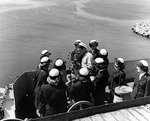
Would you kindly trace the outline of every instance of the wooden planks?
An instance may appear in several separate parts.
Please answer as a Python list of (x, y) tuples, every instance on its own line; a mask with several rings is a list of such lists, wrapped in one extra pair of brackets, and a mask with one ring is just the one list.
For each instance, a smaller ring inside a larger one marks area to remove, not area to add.
[(129, 117), (127, 118), (131, 121), (139, 121), (133, 114), (126, 109), (123, 109), (119, 111), (126, 117)]
[(111, 113), (114, 117), (116, 120), (117, 121), (130, 121), (128, 117), (127, 117), (122, 113), (119, 111), (113, 111), (115, 112), (111, 112)]
[(105, 113), (101, 114), (101, 115), (104, 120), (105, 121), (116, 121), (115, 117), (110, 113)]
[(134, 110), (138, 112), (138, 113), (148, 121), (150, 120), (150, 112), (149, 112), (146, 110), (145, 109), (143, 106), (138, 106), (140, 107), (133, 107)]
[(143, 105), (144, 106), (140, 106), (124, 109), (123, 109), (116, 111), (105, 113), (98, 114), (91, 116), (79, 119), (80, 120), (74, 120), (77, 121), (149, 121), (150, 119), (150, 111), (147, 107)]
[(91, 121), (106, 121), (104, 120), (103, 119), (100, 114), (95, 114), (97, 115), (90, 116)]
[(138, 112), (133, 108), (128, 108), (130, 109), (127, 109), (130, 113), (136, 117), (139, 121), (149, 121), (147, 120)]

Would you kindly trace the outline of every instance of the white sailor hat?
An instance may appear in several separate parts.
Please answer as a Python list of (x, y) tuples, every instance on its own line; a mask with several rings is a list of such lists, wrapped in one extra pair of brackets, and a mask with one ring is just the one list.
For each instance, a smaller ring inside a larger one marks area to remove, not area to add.
[(79, 74), (83, 76), (87, 76), (89, 74), (89, 70), (86, 68), (82, 68), (79, 70)]
[(42, 63), (46, 63), (50, 61), (49, 57), (45, 56), (42, 58), (41, 58), (40, 62)]
[(99, 64), (104, 62), (104, 59), (99, 57), (95, 59), (95, 61), (98, 65)]
[(100, 52), (101, 55), (107, 55), (109, 53), (105, 50), (107, 49), (101, 49)]
[(94, 43), (98, 41), (95, 40), (91, 40), (90, 43)]
[(80, 44), (79, 42), (79, 46), (81, 46), (85, 48), (86, 48), (86, 43), (85, 45), (82, 41)]
[(117, 58), (117, 62), (118, 60), (119, 62), (124, 63), (124, 59), (122, 58)]
[(47, 53), (49, 53), (49, 51), (48, 50), (44, 50), (40, 53), (43, 55)]
[(138, 64), (139, 67), (148, 67), (148, 62), (145, 60), (140, 60)]
[(62, 59), (57, 59), (55, 63), (56, 66), (58, 67), (62, 66), (64, 62), (63, 61)]
[(49, 75), (51, 77), (57, 77), (59, 74), (59, 70), (55, 68), (54, 68), (50, 70)]
[(74, 44), (79, 43), (81, 43), (81, 40), (75, 40)]

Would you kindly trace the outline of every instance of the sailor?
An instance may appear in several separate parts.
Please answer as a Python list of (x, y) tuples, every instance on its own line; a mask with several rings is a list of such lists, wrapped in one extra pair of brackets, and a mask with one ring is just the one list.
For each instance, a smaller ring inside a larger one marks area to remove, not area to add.
[(66, 65), (66, 61), (62, 60), (64, 59), (59, 58), (58, 57), (54, 63), (54, 68), (58, 69), (62, 77), (63, 82), (66, 83), (67, 82), (67, 78)]
[(126, 85), (127, 85), (126, 80), (125, 82), (126, 73), (124, 71), (125, 66), (124, 61), (124, 59), (120, 58), (115, 58), (114, 67), (114, 69), (112, 75), (111, 74), (112, 78), (110, 79), (112, 79), (110, 83), (111, 83), (110, 86), (110, 102), (113, 102), (114, 94), (118, 96), (120, 96), (115, 93), (115, 88), (119, 86)]
[(108, 55), (108, 51), (105, 49), (101, 49), (100, 52), (100, 57), (104, 59), (104, 63), (106, 68), (108, 67), (109, 63)]
[(50, 54), (49, 50), (45, 50), (47, 49), (43, 50), (42, 50), (40, 59), (41, 59), (46, 56), (46, 57), (50, 57), (51, 53)]
[(41, 91), (40, 100), (39, 100), (41, 104), (39, 109), (39, 113), (43, 115), (43, 116), (47, 116), (56, 114), (66, 112), (67, 110), (67, 100), (66, 93), (67, 87), (64, 83), (60, 83), (62, 82), (60, 73), (58, 69), (54, 68), (52, 68), (49, 73), (49, 75), (47, 79), (48, 84), (45, 84), (41, 86)]
[(93, 57), (93, 55), (89, 52), (87, 51), (86, 46), (84, 43), (80, 43), (79, 45), (80, 57), (81, 63), (81, 67), (84, 68), (92, 69)]
[(43, 57), (40, 62), (41, 66), (39, 69), (38, 67), (35, 73), (34, 82), (35, 82), (34, 91), (34, 98), (35, 98), (34, 102), (36, 109), (39, 109), (40, 103), (39, 105), (39, 101), (40, 93), (41, 85), (46, 84), (47, 84), (47, 81), (46, 81), (49, 74), (49, 70), (48, 70), (50, 62), (50, 59), (47, 57)]
[(89, 44), (89, 47), (92, 49), (88, 52), (91, 52), (93, 56), (94, 59), (98, 57), (99, 57), (100, 54), (100, 50), (96, 47), (98, 47), (98, 42), (95, 40), (91, 40)]
[(103, 58), (98, 57), (98, 58), (95, 59), (94, 69), (94, 73), (93, 73), (95, 77), (94, 83), (95, 87), (94, 96), (94, 104), (95, 106), (104, 104), (105, 98), (106, 92), (105, 94), (105, 89), (107, 85), (108, 81), (109, 75), (107, 68), (105, 66), (105, 62)]
[(134, 81), (133, 90), (131, 94), (131, 99), (137, 99), (137, 98), (150, 96), (150, 74), (148, 72), (148, 62), (145, 60), (140, 60), (137, 65), (136, 70), (137, 68), (137, 72), (134, 78)]
[[(41, 53), (40, 60), (44, 57), (46, 57), (50, 58), (51, 52), (50, 54), (49, 50), (45, 50), (47, 49), (43, 50)], [(37, 68), (41, 68), (42, 64), (40, 62), (37, 67)], [(50, 62), (52, 62), (51, 58), (50, 60), (49, 58)]]
[(49, 69), (48, 71), (49, 67), (49, 64), (50, 66), (51, 60), (48, 58), (50, 57), (44, 57), (40, 60), (40, 64), (39, 69), (38, 67), (36, 71), (35, 74), (36, 72), (34, 80), (36, 84), (39, 83), (47, 83), (46, 80), (46, 79), (48, 76)]
[(71, 52), (69, 54), (72, 65), (72, 69), (78, 69), (79, 64), (78, 59), (79, 61), (78, 57), (79, 59), (78, 47), (79, 49), (79, 43), (81, 43), (81, 40), (76, 40), (74, 43), (75, 49)]
[(72, 99), (76, 102), (85, 100), (86, 101), (92, 102), (91, 101), (91, 94), (93, 93), (94, 89), (94, 87), (90, 80), (89, 75), (89, 70), (86, 68), (81, 68), (79, 71), (79, 76), (78, 80), (73, 82), (69, 90), (69, 92), (71, 99)]

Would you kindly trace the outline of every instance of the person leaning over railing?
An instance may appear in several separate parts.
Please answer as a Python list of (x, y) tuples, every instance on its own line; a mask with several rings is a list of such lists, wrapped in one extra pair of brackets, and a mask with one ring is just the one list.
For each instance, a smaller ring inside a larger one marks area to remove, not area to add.
[(148, 62), (145, 60), (140, 60), (137, 65), (136, 70), (137, 68), (137, 72), (134, 78), (134, 81), (133, 90), (131, 94), (131, 99), (137, 99), (137, 98), (150, 96), (150, 74), (148, 72)]

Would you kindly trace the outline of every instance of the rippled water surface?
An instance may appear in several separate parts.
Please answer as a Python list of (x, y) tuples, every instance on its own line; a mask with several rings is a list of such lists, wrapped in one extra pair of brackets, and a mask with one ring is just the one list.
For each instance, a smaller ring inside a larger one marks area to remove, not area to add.
[(40, 52), (44, 49), (49, 49), (53, 53), (51, 57), (52, 59), (56, 59), (57, 57), (61, 57), (67, 60), (67, 52), (73, 50), (73, 42), (77, 39), (81, 39), (88, 47), (88, 42), (92, 39), (96, 39), (99, 43), (99, 48), (106, 48), (109, 53), (109, 58), (111, 62), (116, 57), (121, 57), (126, 60), (130, 60), (142, 58), (150, 58), (150, 39), (144, 38), (139, 36), (132, 33), (131, 28), (135, 23), (141, 20), (145, 20), (149, 19), (150, 15), (150, 1), (146, 0), (91, 0), (38, 0), (34, 1), (28, 0), (0, 0), (0, 67), (0, 75), (1, 85), (3, 86), (15, 80), (15, 76), (19, 75), (25, 71), (34, 70), (39, 61)]

